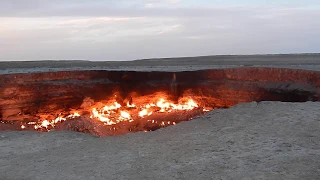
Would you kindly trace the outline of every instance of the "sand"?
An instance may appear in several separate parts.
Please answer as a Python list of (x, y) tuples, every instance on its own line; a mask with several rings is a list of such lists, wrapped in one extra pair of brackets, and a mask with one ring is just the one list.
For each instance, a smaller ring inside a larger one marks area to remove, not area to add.
[[(0, 179), (6, 180), (81, 179), (86, 180), (93, 179), (320, 179), (320, 102), (297, 103), (265, 102), (257, 103), (253, 102), (239, 105), (228, 109), (215, 110), (193, 120), (148, 133), (142, 132), (129, 134), (122, 136), (98, 138), (91, 135), (74, 132), (51, 132), (47, 133), (27, 132), (0, 132)], [(199, 60), (197, 65), (188, 65), (188, 61), (179, 65), (172, 64), (169, 60), (166, 65), (154, 60), (155, 65), (150, 65), (149, 61), (144, 66), (142, 61), (135, 65), (130, 66), (130, 62), (120, 66), (97, 66), (90, 62), (84, 65), (74, 63), (72, 67), (62, 67), (64, 62), (55, 67), (49, 62), (42, 62), (34, 63), (36, 68), (23, 64), (19, 68), (13, 65), (1, 66), (1, 74), (24, 72), (87, 69), (117, 69), (142, 70), (146, 71), (161, 69), (163, 65), (169, 70), (193, 70), (204, 68), (217, 68), (241, 66), (241, 62), (235, 60), (223, 65), (212, 62), (211, 67)], [(297, 61), (296, 64), (288, 63), (289, 59), (283, 59), (283, 64), (271, 64), (271, 66), (310, 69), (319, 70), (318, 56), (316, 56), (315, 62)], [(257, 61), (251, 61), (245, 66), (268, 66)]]
[(254, 103), (241, 104), (229, 109), (217, 110), (190, 121), (156, 131), (146, 133), (142, 132), (129, 134), (123, 136), (99, 138), (89, 135), (73, 132), (52, 132), (48, 133), (26, 132), (0, 132), (0, 165), (1, 179), (11, 180), (16, 179), (33, 179), (37, 180), (48, 179), (149, 179), (319, 179), (320, 175), (320, 110), (320, 103), (309, 102), (305, 103), (291, 103), (269, 102)]
[(68, 60), (54, 61), (17, 61), (5, 62), (7, 61), (0, 62), (0, 74), (22, 73), (37, 72), (59, 71), (82, 70), (114, 70), (137, 71), (175, 71), (173, 72), (182, 71), (190, 71), (208, 69), (230, 68), (239, 67), (273, 67), (286, 68), (299, 69), (320, 70), (320, 54), (292, 54), (290, 55), (255, 55), (241, 56), (237, 55), (231, 56), (215, 56), (193, 57), (177, 58), (155, 59), (151, 59), (131, 61), (72, 61)]

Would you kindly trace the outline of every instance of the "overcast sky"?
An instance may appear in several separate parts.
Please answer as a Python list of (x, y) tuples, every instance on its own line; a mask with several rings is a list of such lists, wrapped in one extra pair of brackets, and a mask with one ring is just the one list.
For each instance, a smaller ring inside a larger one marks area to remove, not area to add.
[(303, 53), (320, 52), (320, 0), (315, 0), (0, 0), (0, 60), (84, 59), (89, 60), (130, 60), (146, 58), (230, 54)]

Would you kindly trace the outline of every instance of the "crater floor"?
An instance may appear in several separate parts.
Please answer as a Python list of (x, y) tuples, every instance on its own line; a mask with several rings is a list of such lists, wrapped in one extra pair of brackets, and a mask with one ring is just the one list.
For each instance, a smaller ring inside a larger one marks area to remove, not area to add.
[(264, 102), (258, 103), (252, 102), (238, 105), (229, 109), (222, 109), (214, 111), (188, 122), (183, 122), (177, 125), (147, 133), (142, 132), (113, 137), (98, 138), (90, 135), (73, 132), (51, 132), (47, 133), (27, 132), (0, 132), (0, 179), (117, 179), (318, 179), (320, 175), (320, 110), (320, 103), (309, 102), (303, 103)]

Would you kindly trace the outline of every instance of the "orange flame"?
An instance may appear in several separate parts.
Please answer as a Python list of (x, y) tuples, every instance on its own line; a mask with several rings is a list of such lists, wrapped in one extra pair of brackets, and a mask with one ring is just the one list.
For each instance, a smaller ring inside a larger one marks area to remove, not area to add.
[[(139, 105), (131, 104), (127, 102), (125, 107), (121, 106), (118, 102), (114, 102), (109, 105), (104, 105), (101, 103), (97, 103), (89, 108), (90, 112), (90, 118), (102, 122), (106, 125), (113, 125), (117, 124), (121, 122), (132, 122), (141, 118), (146, 118), (150, 116), (155, 112), (162, 113), (169, 113), (173, 111), (189, 111), (200, 107), (198, 105), (194, 100), (190, 98), (186, 99), (176, 104), (167, 100), (163, 96), (155, 102), (148, 103)], [(30, 122), (27, 124), (34, 125), (34, 129), (39, 129), (43, 128), (47, 129), (54, 128), (56, 124), (68, 120), (74, 119), (81, 116), (81, 114), (77, 112), (71, 112), (68, 116), (64, 116), (59, 115), (57, 118), (51, 120), (45, 119), (40, 121), (40, 123), (34, 122)], [(170, 125), (174, 125), (177, 123), (168, 121), (166, 122), (160, 120), (159, 125), (164, 126)], [(152, 120), (148, 120), (148, 122), (158, 124), (158, 121)], [(27, 128), (22, 124), (21, 129)], [(207, 111), (207, 109), (203, 109), (203, 111)]]

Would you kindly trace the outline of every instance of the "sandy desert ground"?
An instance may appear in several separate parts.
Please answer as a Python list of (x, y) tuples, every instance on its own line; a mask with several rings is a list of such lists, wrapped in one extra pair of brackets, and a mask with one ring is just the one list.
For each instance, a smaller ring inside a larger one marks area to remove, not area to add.
[[(228, 109), (215, 110), (195, 119), (152, 132), (146, 133), (142, 132), (129, 134), (122, 136), (98, 138), (90, 135), (73, 132), (51, 132), (47, 133), (27, 132), (0, 132), (0, 179), (7, 180), (13, 180), (72, 179), (205, 179), (320, 179), (320, 102), (294, 103), (272, 102), (253, 102), (239, 105)], [(7, 62), (0, 62), (1, 74), (7, 73), (85, 69), (119, 69), (148, 71), (153, 70), (176, 70), (176, 71), (244, 66), (268, 66), (298, 68), (320, 70), (320, 55), (288, 55), (283, 56), (259, 56), (245, 57), (234, 56), (230, 59), (225, 60), (217, 58), (212, 60), (199, 59), (171, 61), (147, 60), (132, 62), (93, 63), (89, 62), (39, 62), (35, 63)], [(271, 59), (268, 64), (268, 57)]]
[(320, 54), (285, 54), (283, 55), (240, 55), (242, 56), (236, 55), (212, 56), (194, 57), (176, 58), (152, 59), (129, 61), (81, 61), (77, 60), (73, 61), (70, 60), (66, 61), (6, 61), (0, 62), (0, 74), (20, 73), (37, 72), (43, 72), (63, 70), (117, 70), (140, 71), (189, 71), (205, 69), (230, 68), (237, 67), (271, 67), (288, 68), (301, 69), (320, 70)]

